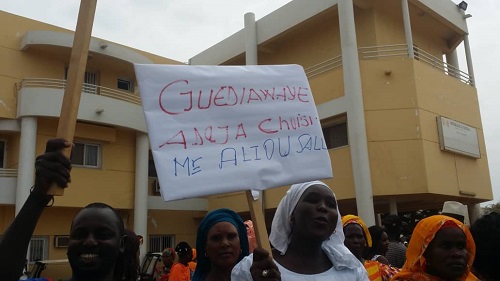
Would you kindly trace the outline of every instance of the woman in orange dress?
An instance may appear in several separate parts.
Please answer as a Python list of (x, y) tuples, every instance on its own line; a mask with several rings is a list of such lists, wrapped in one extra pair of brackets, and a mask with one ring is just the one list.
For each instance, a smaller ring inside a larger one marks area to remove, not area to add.
[(475, 243), (468, 228), (461, 222), (453, 218), (442, 215), (434, 215), (421, 220), (416, 226), (411, 237), (406, 254), (406, 261), (401, 272), (394, 276), (391, 280), (398, 281), (473, 281), (479, 280), (470, 271), (475, 255)]
[(400, 270), (375, 260), (365, 260), (363, 256), (367, 247), (372, 247), (372, 241), (370, 233), (366, 225), (362, 219), (354, 215), (346, 215), (342, 217), (342, 222), (345, 238), (344, 244), (363, 264), (368, 274), (370, 281), (388, 281)]

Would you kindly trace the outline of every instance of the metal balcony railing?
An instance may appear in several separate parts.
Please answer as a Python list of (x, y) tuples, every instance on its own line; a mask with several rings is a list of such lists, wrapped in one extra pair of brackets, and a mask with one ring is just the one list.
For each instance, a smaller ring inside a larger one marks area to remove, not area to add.
[[(440, 70), (446, 74), (460, 80), (460, 81), (472, 86), (475, 84), (470, 75), (462, 71), (456, 67), (447, 63), (431, 54), (418, 47), (414, 46), (414, 59), (421, 61), (431, 66)], [(361, 59), (377, 59), (398, 56), (408, 56), (407, 44), (394, 44), (390, 45), (386, 45), (362, 47), (359, 48), (360, 56)]]
[(317, 75), (321, 74), (325, 72), (341, 66), (342, 64), (342, 57), (343, 56), (339, 55), (337, 56), (332, 58), (324, 61), (312, 66), (305, 69), (306, 77), (311, 78)]
[[(136, 104), (141, 105), (141, 100), (139, 95), (137, 94), (125, 91), (108, 88), (102, 86), (84, 83), (82, 87), (82, 93), (93, 94), (108, 97), (132, 103)], [(66, 85), (66, 80), (43, 78), (24, 78), (18, 85), (18, 91), (24, 88), (43, 88), (64, 89)]]

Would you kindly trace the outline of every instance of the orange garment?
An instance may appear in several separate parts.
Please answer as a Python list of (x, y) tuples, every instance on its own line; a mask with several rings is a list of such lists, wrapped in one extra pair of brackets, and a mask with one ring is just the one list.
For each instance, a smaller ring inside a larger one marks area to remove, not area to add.
[(466, 247), (468, 254), (468, 258), (467, 265), (468, 269), (458, 281), (477, 281), (479, 279), (473, 275), (470, 271), (475, 255), (475, 246), (474, 241), (468, 228), (462, 223), (457, 220), (447, 216), (439, 215), (434, 215), (421, 220), (416, 226), (413, 232), (406, 254), (406, 261), (401, 271), (392, 278), (391, 281), (404, 281), (408, 280), (423, 281), (437, 281), (442, 279), (426, 273), (425, 265), (426, 265), (425, 259), (423, 255), (427, 247), (444, 224), (450, 221), (460, 228), (466, 234)]
[(368, 274), (369, 280), (372, 281), (389, 281), (395, 274), (399, 272), (400, 269), (381, 263), (377, 261), (369, 260), (364, 261), (364, 266)]
[(189, 267), (184, 265), (184, 264), (179, 263), (175, 263), (172, 267), (170, 271), (170, 275), (168, 281), (190, 281), (191, 277), (191, 271)]
[(196, 261), (197, 253), (195, 248), (193, 248), (192, 251), (192, 262), (191, 260), (188, 264), (188, 268), (189, 267), (192, 273), (194, 273), (194, 272), (196, 268), (197, 263)]
[(372, 247), (372, 241), (370, 233), (368, 229), (368, 228), (364, 222), (360, 217), (353, 215), (344, 215), (346, 216), (342, 216), (341, 220), (342, 222), (342, 226), (344, 227), (349, 224), (351, 223), (355, 223), (361, 226), (365, 235), (366, 240), (367, 244), (368, 247)]

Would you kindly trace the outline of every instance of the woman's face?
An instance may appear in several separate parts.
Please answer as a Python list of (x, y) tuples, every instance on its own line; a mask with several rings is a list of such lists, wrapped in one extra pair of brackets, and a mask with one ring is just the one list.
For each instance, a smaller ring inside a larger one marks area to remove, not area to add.
[(385, 256), (388, 250), (389, 244), (388, 236), (386, 232), (384, 232), (386, 231), (382, 232), (381, 239), (379, 242), (379, 248), (381, 252), (380, 254), (384, 256)]
[(314, 238), (323, 241), (332, 235), (337, 225), (338, 215), (336, 200), (332, 192), (323, 186), (313, 185), (306, 190), (301, 197), (294, 210), (292, 215), (293, 231), (309, 238)]
[(344, 243), (347, 248), (352, 252), (354, 256), (361, 260), (365, 248), (366, 242), (365, 236), (362, 228), (359, 224), (351, 223), (346, 225), (343, 229), (345, 237)]
[(426, 250), (424, 254), (426, 261), (426, 272), (447, 280), (454, 280), (460, 277), (466, 272), (467, 268), (468, 253), (466, 247), (466, 237), (464, 233), (461, 229), (452, 227), (454, 228), (445, 228), (438, 231)]
[(220, 268), (232, 269), (237, 262), (241, 252), (240, 247), (240, 239), (236, 227), (232, 224), (228, 222), (218, 222), (208, 231), (205, 251), (213, 267), (214, 266)]
[(174, 262), (173, 257), (172, 259), (172, 255), (165, 253), (163, 253), (161, 258), (163, 263), (166, 268), (171, 268)]

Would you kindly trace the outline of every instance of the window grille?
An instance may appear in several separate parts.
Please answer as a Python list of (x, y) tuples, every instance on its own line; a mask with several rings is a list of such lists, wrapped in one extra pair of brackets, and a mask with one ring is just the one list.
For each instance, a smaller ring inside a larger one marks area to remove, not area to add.
[(48, 259), (48, 247), (49, 237), (47, 236), (33, 236), (30, 241), (29, 250), (29, 262), (33, 262), (41, 260), (45, 260)]
[(150, 235), (149, 238), (149, 252), (161, 252), (166, 248), (174, 248), (175, 246), (175, 236), (173, 235)]

